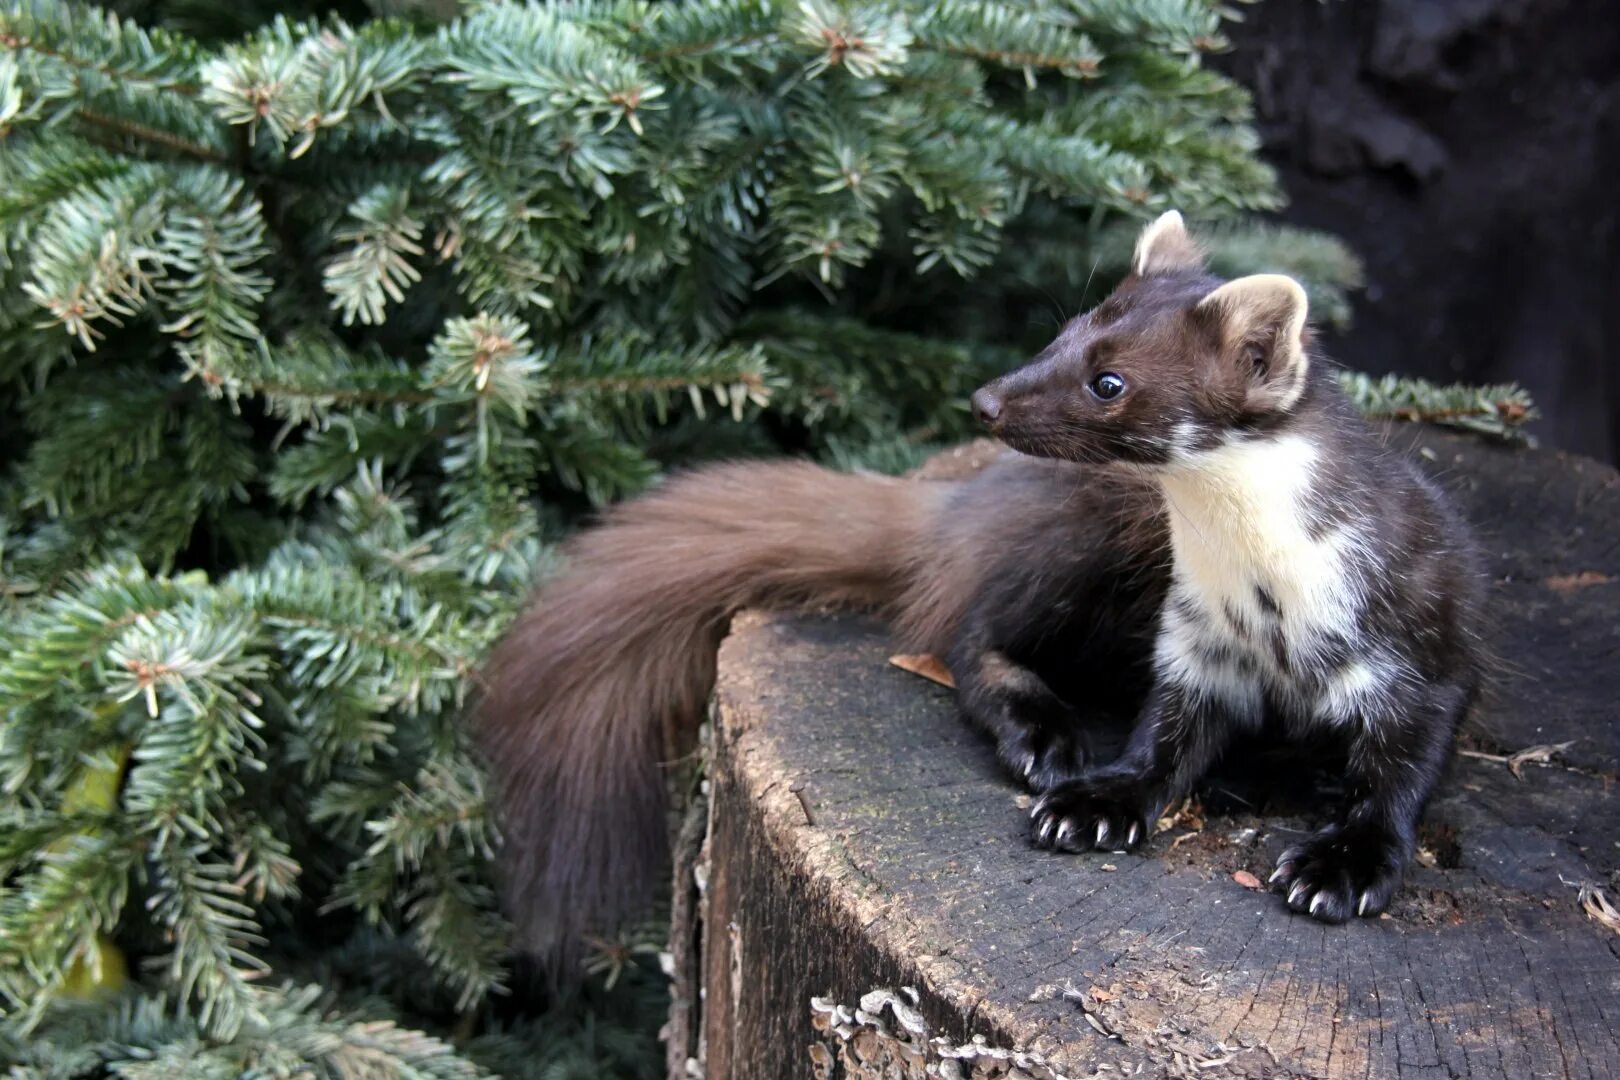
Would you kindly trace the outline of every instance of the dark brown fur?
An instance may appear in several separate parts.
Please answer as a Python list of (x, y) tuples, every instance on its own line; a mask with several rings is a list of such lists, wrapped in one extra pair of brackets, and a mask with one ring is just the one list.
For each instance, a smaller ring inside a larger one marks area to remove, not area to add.
[[(1346, 820), (1286, 857), (1278, 872), (1294, 906), (1327, 920), (1383, 910), (1412, 846), (1417, 821), (1477, 680), (1477, 589), (1464, 526), (1407, 463), (1388, 458), (1340, 395), (1303, 329), (1304, 293), (1284, 278), (1245, 278), (1231, 290), (1206, 273), (1178, 220), (1164, 219), (1146, 232), (1136, 272), (1099, 308), (1070, 324), (1040, 357), (975, 393), (975, 410), (1018, 451), (967, 480), (922, 482), (844, 475), (803, 463), (735, 464), (676, 477), (652, 494), (614, 509), (570, 545), (567, 570), (542, 587), (490, 660), (476, 720), (503, 810), (507, 896), (526, 948), (566, 958), (586, 934), (612, 930), (657, 894), (666, 839), (664, 766), (688, 750), (712, 688), (716, 647), (731, 615), (744, 606), (820, 605), (881, 611), (906, 647), (944, 656), (958, 683), (960, 707), (1018, 779), (1048, 796), (1037, 806), (1036, 842), (1066, 848), (1087, 845), (1092, 827), (1138, 843), (1161, 803), (1196, 779), (1238, 732), (1277, 720), (1293, 734), (1312, 724), (1281, 705), (1238, 717), (1190, 706), (1165, 690), (1153, 653), (1162, 618), (1206, 618), (1175, 593), (1160, 471), (1227, 443), (1298, 433), (1323, 448), (1307, 524), (1326, 531), (1349, 520), (1379, 523), (1357, 572), (1370, 582), (1353, 641), (1325, 635), (1295, 656), (1277, 629), (1282, 603), (1257, 580), (1253, 610), (1200, 626), (1209, 662), (1255, 672), (1254, 647), (1263, 646), (1308, 688), (1386, 644), (1422, 679), (1400, 690), (1391, 714), (1347, 720), (1352, 785), (1361, 791)], [(1141, 714), (1119, 761), (1095, 765), (1084, 741), (1094, 713)], [(1131, 389), (1114, 401), (1094, 393), (1099, 372), (1118, 373)]]
[(688, 750), (713, 684), (715, 650), (730, 615), (743, 606), (816, 603), (855, 608), (889, 609), (905, 589), (923, 541), (928, 488), (890, 479), (842, 475), (800, 462), (725, 466), (677, 477), (649, 496), (618, 506), (568, 547), (566, 570), (543, 587), (488, 661), (478, 711), (478, 734), (498, 785), (505, 840), (504, 868), (511, 907), (522, 927), (524, 944), (540, 952), (572, 947), (585, 932), (609, 929), (655, 894), (666, 841), (662, 766)]
[[(964, 482), (919, 481), (841, 474), (806, 463), (733, 464), (677, 476), (653, 493), (614, 508), (568, 546), (566, 570), (543, 586), (487, 662), (477, 714), (478, 736), (496, 782), (503, 826), (506, 893), (526, 949), (565, 957), (588, 934), (607, 932), (641, 909), (658, 889), (666, 844), (664, 766), (689, 751), (712, 687), (716, 648), (731, 615), (745, 606), (821, 606), (879, 611), (890, 619), (904, 647), (948, 655), (962, 638), (968, 604), (987, 589), (998, 594), (997, 609), (1028, 608), (1049, 584), (1066, 594), (1054, 613), (1108, 609), (1124, 591), (1147, 597), (1134, 612), (1094, 624), (1097, 648), (1086, 653), (1098, 675), (1143, 654), (1160, 585), (1164, 546), (1152, 491), (1132, 476), (1015, 456)], [(1051, 640), (1038, 612), (1017, 628), (981, 603), (974, 630), (1007, 642), (1021, 666), (1003, 665), (1005, 677), (1044, 686), (1028, 669)], [(1047, 579), (1020, 569), (1037, 563), (1050, 567)]]

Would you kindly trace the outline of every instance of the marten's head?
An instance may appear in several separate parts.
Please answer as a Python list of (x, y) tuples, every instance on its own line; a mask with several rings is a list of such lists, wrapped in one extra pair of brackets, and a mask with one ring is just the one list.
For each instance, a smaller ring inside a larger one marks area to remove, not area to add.
[(1149, 225), (1137, 240), (1131, 274), (1097, 307), (1068, 323), (1053, 342), (1030, 363), (982, 387), (971, 398), (975, 414), (998, 438), (1017, 450), (1034, 455), (1080, 461), (1122, 461), (1161, 466), (1188, 460), (1237, 436), (1277, 426), (1300, 407), (1311, 382), (1306, 292), (1291, 277), (1265, 273), (1225, 282), (1208, 274), (1200, 248), (1187, 232), (1180, 214), (1171, 210)]

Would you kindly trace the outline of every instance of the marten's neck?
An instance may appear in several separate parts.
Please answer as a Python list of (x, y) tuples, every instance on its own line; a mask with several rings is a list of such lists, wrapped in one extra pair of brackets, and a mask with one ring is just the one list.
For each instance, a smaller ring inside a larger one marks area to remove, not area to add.
[(1251, 639), (1280, 669), (1274, 674), (1288, 676), (1288, 654), (1316, 650), (1323, 638), (1352, 639), (1366, 587), (1354, 556), (1365, 544), (1358, 521), (1325, 511), (1336, 493), (1324, 490), (1338, 473), (1325, 467), (1329, 448), (1307, 426), (1286, 433), (1233, 441), (1161, 470), (1160, 485), (1165, 498), (1173, 551), (1172, 599), (1199, 612), (1238, 640)]

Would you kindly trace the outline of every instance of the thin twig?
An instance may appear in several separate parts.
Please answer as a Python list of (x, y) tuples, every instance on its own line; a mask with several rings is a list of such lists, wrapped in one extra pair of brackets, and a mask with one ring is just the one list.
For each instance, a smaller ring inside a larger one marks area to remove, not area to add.
[(155, 88), (172, 90), (189, 96), (200, 92), (200, 86), (191, 83), (167, 82), (113, 69), (105, 65), (85, 60), (51, 48), (29, 38), (10, 33), (0, 32), (0, 46), (16, 50), (27, 50), (50, 58), (82, 71), (93, 72), (109, 79), (124, 83), (138, 83)]
[(1494, 754), (1482, 751), (1463, 749), (1457, 751), (1457, 755), (1506, 765), (1515, 778), (1522, 779), (1522, 767), (1526, 764), (1549, 765), (1553, 763), (1553, 758), (1573, 745), (1576, 739), (1556, 744), (1544, 744), (1528, 747), (1510, 754)]
[(142, 140), (215, 164), (230, 164), (230, 158), (219, 151), (163, 130), (98, 113), (81, 107), (76, 114), (77, 119), (93, 126), (125, 136)]

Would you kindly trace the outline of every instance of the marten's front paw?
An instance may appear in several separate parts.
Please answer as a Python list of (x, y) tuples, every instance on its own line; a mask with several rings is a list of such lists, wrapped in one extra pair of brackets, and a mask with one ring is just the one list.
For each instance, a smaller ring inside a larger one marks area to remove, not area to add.
[(1036, 846), (1047, 849), (1074, 852), (1091, 850), (1132, 851), (1147, 837), (1149, 830), (1148, 816), (1143, 808), (1148, 802), (1129, 789), (1130, 785), (1094, 785), (1083, 778), (1060, 784), (1036, 801), (1031, 813), (1031, 837)]
[(1334, 825), (1324, 829), (1280, 856), (1270, 882), (1275, 890), (1284, 894), (1289, 907), (1324, 922), (1341, 923), (1353, 916), (1373, 917), (1385, 911), (1400, 882), (1404, 850), (1398, 839), (1384, 830)]
[(1068, 732), (1019, 731), (1016, 736), (1002, 739), (998, 746), (998, 756), (1019, 781), (1036, 793), (1044, 792), (1076, 776), (1084, 766), (1086, 754), (1079, 739)]

